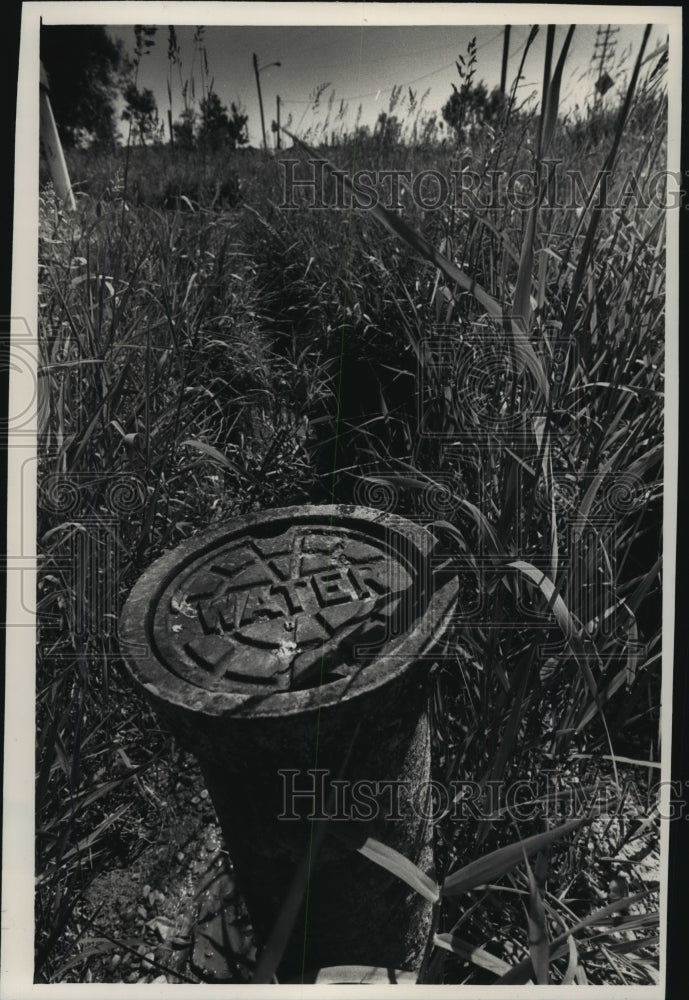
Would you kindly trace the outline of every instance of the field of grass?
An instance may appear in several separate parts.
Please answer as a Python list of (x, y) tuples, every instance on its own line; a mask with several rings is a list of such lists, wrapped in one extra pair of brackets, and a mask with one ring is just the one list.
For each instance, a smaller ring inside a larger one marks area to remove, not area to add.
[[(117, 616), (135, 580), (157, 556), (198, 531), (238, 514), (297, 503), (355, 502), (413, 517), (440, 535), (461, 581), (462, 619), (434, 673), (432, 716), (435, 777), (444, 784), (471, 779), (482, 791), (526, 781), (542, 789), (522, 823), (447, 813), (436, 822), (438, 925), (423, 977), (427, 983), (652, 983), (658, 979), (658, 819), (652, 789), (659, 776), (660, 736), (663, 409), (665, 325), (665, 208), (637, 192), (665, 166), (667, 113), (662, 74), (630, 67), (627, 98), (574, 120), (557, 118), (560, 64), (549, 32), (542, 115), (506, 109), (499, 127), (479, 126), (459, 144), (411, 123), (396, 137), (307, 136), (312, 152), (342, 170), (474, 171), (477, 203), (423, 209), (402, 186), (401, 209), (314, 209), (301, 194), (294, 209), (284, 207), (281, 159), (249, 150), (222, 156), (154, 147), (104, 154), (75, 150), (69, 164), (78, 210), (66, 213), (46, 182), (40, 192), (39, 621), (37, 700), (36, 982), (120, 981), (123, 976), (104, 960), (145, 943), (148, 930), (134, 911), (124, 939), (113, 941), (88, 896), (93, 883), (139, 859), (155, 861), (178, 819), (170, 773), (184, 756), (130, 687), (117, 661)], [(495, 195), (493, 171), (533, 173), (536, 207)], [(567, 205), (568, 169), (596, 192), (589, 205)], [(308, 174), (309, 150), (297, 143), (282, 153)], [(131, 981), (153, 981), (162, 970), (129, 965)], [(608, 809), (597, 819), (586, 806), (605, 789)], [(514, 843), (537, 836), (528, 865)], [(331, 204), (338, 192), (331, 179), (324, 190)], [(608, 207), (595, 207), (602, 186)]]

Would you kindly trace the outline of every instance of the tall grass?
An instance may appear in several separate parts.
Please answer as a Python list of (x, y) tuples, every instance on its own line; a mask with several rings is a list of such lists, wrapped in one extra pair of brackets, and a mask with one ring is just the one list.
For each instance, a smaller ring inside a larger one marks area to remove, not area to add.
[[(654, 975), (657, 898), (626, 849), (633, 842), (640, 857), (655, 850), (653, 822), (638, 831), (630, 787), (644, 799), (659, 753), (664, 310), (664, 210), (635, 200), (626, 180), (664, 168), (666, 115), (661, 73), (642, 81), (637, 57), (625, 98), (606, 121), (558, 117), (559, 86), (571, 36), (548, 29), (541, 113), (524, 114), (508, 100), (501, 127), (479, 129), (468, 144), (441, 143), (416, 106), (402, 133), (333, 135), (334, 102), (324, 135), (331, 148), (314, 150), (347, 170), (384, 167), (473, 171), (479, 179), (476, 204), (424, 212), (403, 189), (402, 212), (281, 209), (281, 165), (238, 152), (226, 165), (163, 148), (132, 151), (126, 190), (113, 160), (74, 162), (79, 211), (66, 217), (46, 185), (41, 195), (40, 314), (42, 340), (40, 458), (37, 872), (37, 977), (44, 982), (86, 974), (72, 963), (87, 919), (79, 894), (99, 872), (141, 845), (136, 818), (152, 807), (142, 779), (169, 750), (169, 741), (121, 680), (116, 665), (116, 619), (122, 601), (139, 573), (156, 555), (204, 526), (248, 510), (316, 499), (366, 503), (419, 519), (437, 533), (461, 585), (461, 606), (451, 653), (434, 668), (433, 725), (435, 775), (445, 785), (471, 778), (482, 797), (499, 783), (547, 780), (529, 819), (516, 826), (467, 814), (458, 824), (450, 807), (437, 823), (437, 934), (421, 975), (426, 982), (651, 982)], [(620, 816), (569, 827), (565, 802), (557, 823), (549, 809), (552, 786), (578, 789), (580, 810), (602, 780)], [(499, 167), (532, 171), (537, 203), (522, 209), (503, 199), (486, 208)], [(566, 173), (549, 169), (554, 158), (583, 171), (589, 190), (605, 185), (615, 209), (567, 207)], [(620, 869), (628, 875), (631, 895), (607, 906), (606, 885)], [(151, 163), (164, 179), (162, 200), (151, 188)]]

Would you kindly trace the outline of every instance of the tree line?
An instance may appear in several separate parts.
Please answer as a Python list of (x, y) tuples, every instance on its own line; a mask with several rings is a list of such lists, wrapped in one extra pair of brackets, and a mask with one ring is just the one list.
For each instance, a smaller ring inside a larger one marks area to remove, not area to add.
[[(228, 110), (204, 76), (202, 97), (196, 102), (193, 94), (194, 82), (182, 79), (181, 55), (174, 27), (168, 29), (168, 60), (170, 71), (168, 81), (169, 108), (166, 116), (162, 115), (153, 90), (139, 84), (139, 66), (154, 46), (157, 27), (135, 26), (135, 46), (133, 56), (127, 55), (120, 41), (115, 41), (103, 26), (91, 25), (42, 26), (40, 44), (41, 61), (48, 77), (51, 103), (63, 144), (68, 148), (93, 145), (112, 146), (117, 144), (118, 120), (125, 123), (128, 141), (144, 145), (169, 141), (187, 149), (233, 149), (248, 144), (248, 117), (237, 103), (232, 102)], [(179, 71), (183, 108), (176, 120), (172, 118), (172, 73), (175, 68)], [(195, 45), (203, 45), (203, 28), (196, 28)], [(207, 57), (202, 64), (207, 74)], [(123, 105), (118, 118), (118, 104)]]
[[(168, 109), (162, 115), (154, 91), (139, 84), (139, 67), (155, 44), (158, 27), (135, 25), (135, 45), (133, 55), (125, 53), (121, 40), (115, 41), (102, 25), (59, 25), (41, 27), (41, 60), (48, 76), (51, 102), (63, 144), (67, 147), (117, 144), (118, 120), (127, 124), (127, 141), (143, 145), (170, 142), (184, 149), (233, 150), (248, 144), (248, 117), (239, 103), (223, 104), (210, 79), (203, 27), (196, 27), (193, 45), (200, 56), (202, 96), (196, 100), (194, 77), (185, 78), (180, 47), (174, 26), (168, 26)], [(490, 92), (482, 81), (475, 82), (476, 46), (473, 38), (465, 59), (460, 55), (456, 64), (460, 80), (442, 109), (442, 117), (461, 143), (472, 126), (495, 123), (504, 112), (505, 98), (497, 88)], [(389, 148), (400, 142), (401, 124), (395, 116), (381, 113), (376, 128)], [(177, 118), (173, 120), (173, 87), (180, 93), (183, 107)], [(118, 119), (117, 104), (123, 105)]]

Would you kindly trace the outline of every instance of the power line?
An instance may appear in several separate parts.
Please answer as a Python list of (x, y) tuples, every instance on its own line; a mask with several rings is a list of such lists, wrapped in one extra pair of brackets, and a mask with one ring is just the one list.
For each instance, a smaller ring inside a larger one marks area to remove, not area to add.
[[(458, 46), (454, 42), (440, 46), (436, 45), (420, 49), (406, 50), (403, 57), (405, 59), (426, 54), (430, 52), (437, 53), (447, 50), (456, 50)], [(309, 60), (309, 67), (312, 69), (323, 69), (327, 70), (352, 66), (352, 61), (348, 60), (334, 63), (330, 61), (318, 62), (315, 63)], [(390, 55), (383, 55), (376, 58), (367, 58), (366, 65), (375, 65), (389, 60)], [(481, 44), (477, 49), (477, 52), (496, 39), (492, 38)], [(310, 51), (319, 51), (315, 48)], [(304, 57), (304, 52), (299, 53)]]
[[(340, 101), (349, 102), (392, 92), (396, 87), (406, 87), (439, 74), (452, 67), (453, 62), (420, 77), (384, 88), (378, 88), (368, 93), (339, 98)], [(289, 98), (283, 98), (287, 103), (300, 104), (310, 104), (314, 102), (307, 100), (297, 100)]]
[[(416, 78), (400, 83), (396, 83), (389, 87), (377, 89), (367, 93), (338, 98), (341, 102), (347, 102), (359, 100), (378, 95), (392, 92), (396, 87), (406, 87), (437, 75), (451, 68), (455, 65), (455, 61), (445, 64), (439, 68)], [(282, 103), (309, 105), (314, 103), (313, 100), (297, 99), (281, 96)], [(495, 35), (477, 47), (477, 52), (486, 47), (503, 35), (503, 29), (500, 29)]]

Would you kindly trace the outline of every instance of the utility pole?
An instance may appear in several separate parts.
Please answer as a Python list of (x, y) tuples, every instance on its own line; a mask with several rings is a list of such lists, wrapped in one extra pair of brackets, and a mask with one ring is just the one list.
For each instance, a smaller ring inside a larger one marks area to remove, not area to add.
[(262, 133), (264, 152), (267, 152), (267, 145), (265, 127), (264, 111), (263, 106), (257, 55), (253, 52), (253, 63), (257, 86), (260, 111)]
[(280, 97), (281, 96), (277, 95), (277, 121), (276, 144), (276, 148), (279, 150), (281, 147), (281, 136), (280, 132), (281, 124), (281, 114), (280, 116), (281, 102)]
[(619, 30), (608, 25), (603, 29), (599, 26), (596, 33), (596, 39), (592, 61), (598, 60), (597, 80), (595, 84), (596, 94), (596, 103), (601, 101), (606, 92), (613, 86), (613, 81), (607, 71), (607, 63), (613, 56), (617, 40), (615, 36)]
[(502, 61), (500, 89), (501, 94), (505, 95), (506, 87), (507, 67), (509, 51), (509, 46), (511, 26), (506, 24), (504, 37)]
[(260, 83), (260, 74), (262, 70), (275, 66), (280, 67), (282, 62), (276, 61), (259, 68), (257, 55), (253, 52), (253, 63), (257, 86), (260, 111), (262, 132), (264, 153), (268, 152), (267, 145), (264, 111)]

